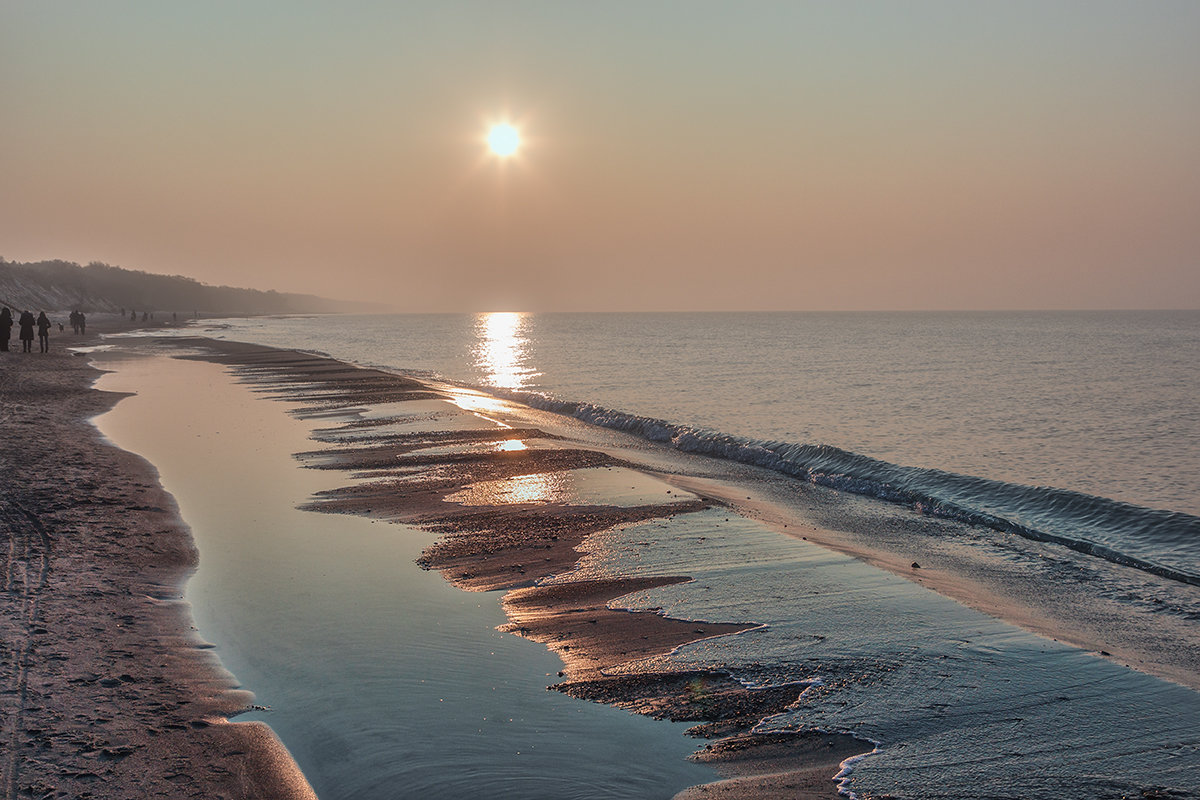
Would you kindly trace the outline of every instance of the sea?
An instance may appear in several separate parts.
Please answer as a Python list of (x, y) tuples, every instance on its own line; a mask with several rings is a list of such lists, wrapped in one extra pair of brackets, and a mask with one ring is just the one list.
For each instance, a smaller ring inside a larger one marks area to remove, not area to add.
[[(305, 350), (360, 364), (469, 387), (730, 465), (751, 465), (852, 501), (897, 510), (911, 518), (1002, 535), (1010, 562), (1031, 554), (1057, 559), (1064, 580), (1113, 602), (1162, 603), (1172, 625), (1200, 631), (1200, 311), (1124, 312), (805, 313), (515, 313), (298, 316), (197, 320), (182, 333)], [(1200, 694), (986, 616), (865, 563), (716, 510), (621, 529), (594, 538), (579, 568), (585, 575), (656, 571), (694, 576), (694, 582), (622, 598), (624, 607), (661, 609), (681, 618), (762, 623), (755, 631), (700, 643), (630, 669), (701, 668), (725, 670), (750, 687), (794, 683), (804, 692), (796, 708), (760, 724), (762, 730), (819, 729), (855, 733), (876, 748), (872, 755), (847, 767), (842, 791), (853, 797), (1200, 797)], [(592, 797), (667, 797), (697, 776), (680, 774), (673, 789), (592, 784)], [(1148, 596), (1146, 586), (1176, 588), (1167, 602)], [(293, 751), (320, 748), (283, 737)], [(542, 795), (525, 785), (514, 797)]]
[(928, 512), (1047, 540), (1193, 583), (1200, 583), (1200, 312), (490, 314), (256, 318), (225, 320), (209, 335), (324, 353), (345, 361), (474, 384), (546, 408), (698, 453), (754, 463), (846, 491), (920, 506)]

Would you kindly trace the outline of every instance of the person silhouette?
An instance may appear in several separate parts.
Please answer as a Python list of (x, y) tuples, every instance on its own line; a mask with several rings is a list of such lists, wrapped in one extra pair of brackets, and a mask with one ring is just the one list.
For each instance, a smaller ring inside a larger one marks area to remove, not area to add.
[(82, 335), (86, 334), (86, 316), (81, 310), (78, 314), (78, 318), (79, 332)]
[(19, 319), (19, 337), (22, 343), (22, 352), (32, 352), (32, 341), (34, 337), (35, 318), (30, 311), (26, 310), (21, 315)]
[(52, 324), (43, 310), (39, 315), (36, 322), (38, 330), (39, 345), (41, 353), (49, 353), (49, 334)]
[(6, 305), (0, 312), (0, 352), (5, 352), (9, 351), (9, 343), (11, 336), (11, 330), (13, 326), (13, 319), (11, 310)]

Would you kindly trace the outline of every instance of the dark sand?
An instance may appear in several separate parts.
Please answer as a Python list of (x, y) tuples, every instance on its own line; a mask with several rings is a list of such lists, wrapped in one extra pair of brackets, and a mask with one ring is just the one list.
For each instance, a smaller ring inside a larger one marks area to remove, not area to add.
[(227, 723), (226, 718), (245, 708), (249, 700), (195, 636), (181, 587), (197, 563), (188, 531), (150, 464), (105, 442), (88, 420), (111, 407), (120, 397), (90, 389), (98, 373), (86, 360), (63, 351), (67, 345), (94, 343), (93, 337), (54, 336), (51, 354), (0, 352), (0, 548), (5, 561), (0, 587), (0, 798), (25, 798), (314, 798), (314, 794), (275, 735), (262, 723)]

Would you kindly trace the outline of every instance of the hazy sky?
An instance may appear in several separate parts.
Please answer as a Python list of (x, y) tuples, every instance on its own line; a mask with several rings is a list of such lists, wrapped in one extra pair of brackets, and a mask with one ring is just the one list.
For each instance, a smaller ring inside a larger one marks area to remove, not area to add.
[[(201, 281), (378, 301), (407, 310), (1200, 308), (1200, 2), (1003, 1), (991, 2), (696, 2), (500, 2), (218, 2), (0, 0), (0, 256), (21, 261), (55, 258), (191, 276)], [(521, 129), (523, 147), (507, 161), (486, 151), (486, 126), (504, 118)]]

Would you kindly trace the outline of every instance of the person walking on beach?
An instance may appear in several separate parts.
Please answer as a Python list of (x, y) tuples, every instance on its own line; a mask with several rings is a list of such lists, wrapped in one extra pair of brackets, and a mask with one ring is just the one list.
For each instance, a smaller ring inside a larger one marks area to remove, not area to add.
[(6, 305), (0, 312), (0, 352), (8, 352), (11, 335), (11, 331), (13, 324), (12, 312)]
[(37, 323), (40, 353), (49, 353), (49, 332), (52, 324), (43, 310), (37, 319)]
[(19, 319), (19, 337), (22, 343), (22, 352), (32, 352), (32, 342), (34, 335), (35, 318), (30, 311), (26, 310), (21, 315)]

